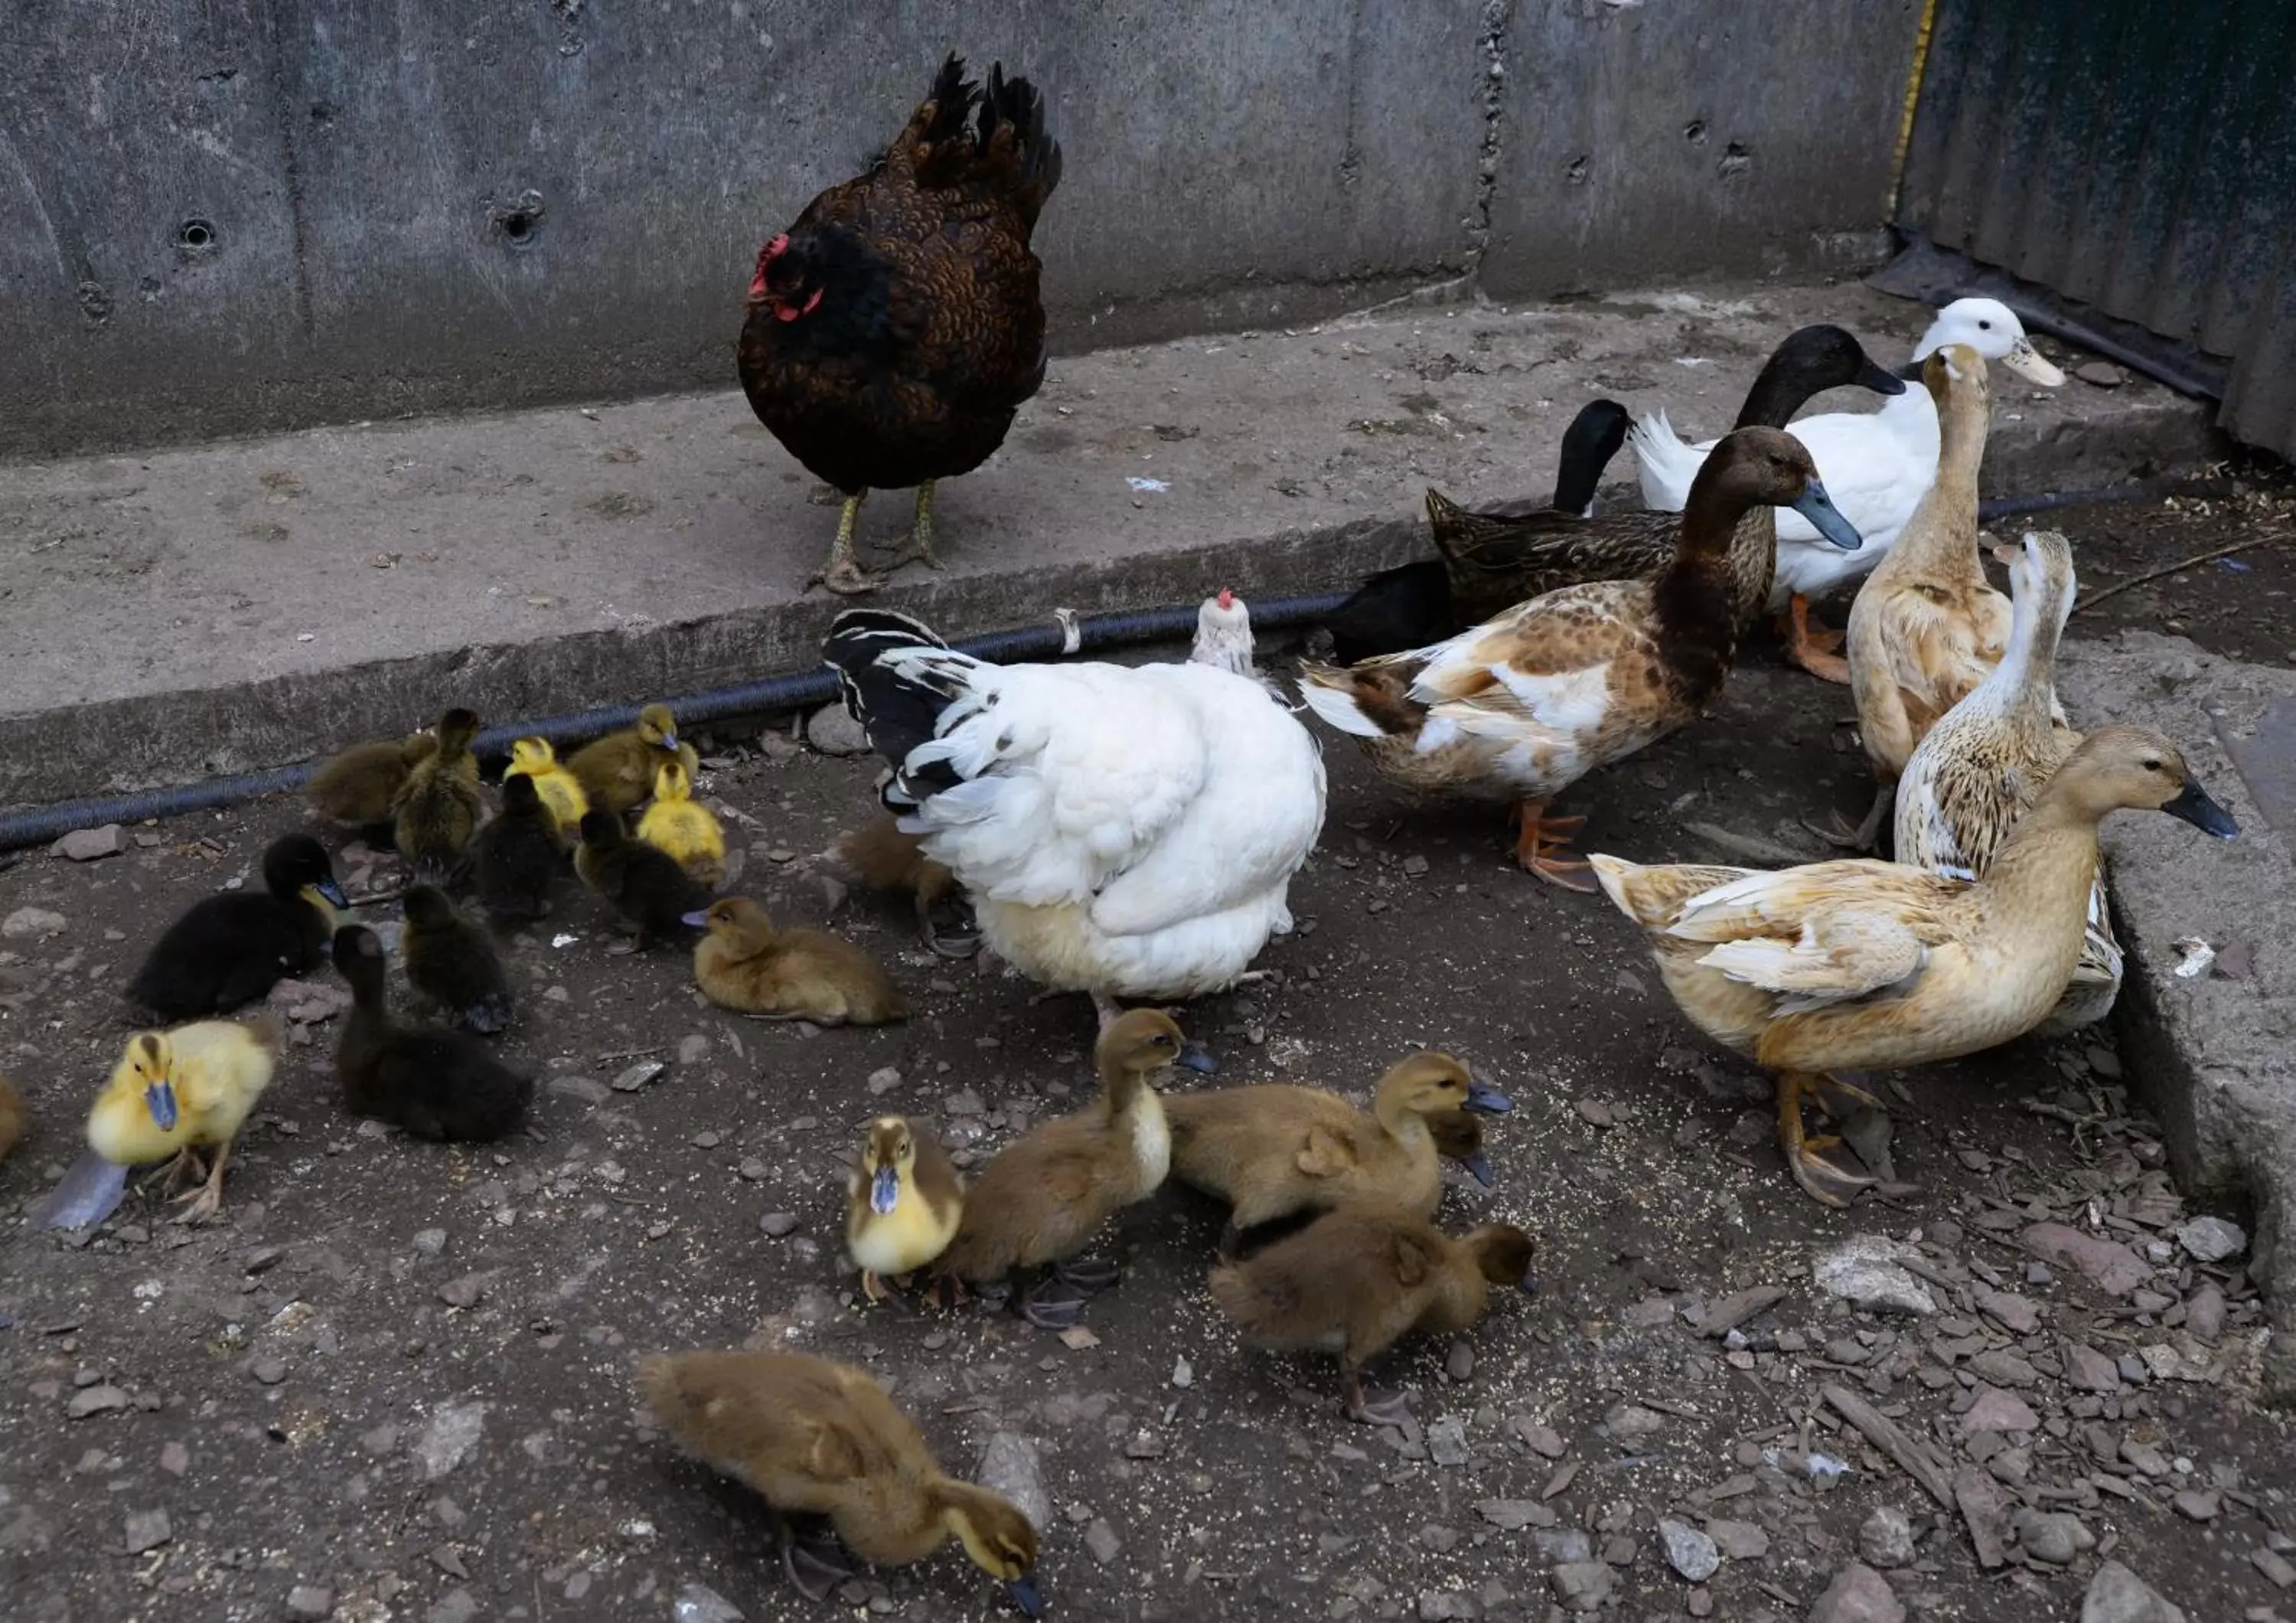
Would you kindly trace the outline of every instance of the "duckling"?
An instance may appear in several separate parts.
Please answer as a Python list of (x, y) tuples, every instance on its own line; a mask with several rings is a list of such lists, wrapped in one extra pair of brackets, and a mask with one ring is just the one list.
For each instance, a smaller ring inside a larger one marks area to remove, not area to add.
[(468, 847), (485, 814), (485, 802), (472, 745), (480, 729), (480, 719), (469, 710), (457, 708), (446, 712), (436, 725), (437, 748), (414, 767), (391, 803), (396, 848), (413, 865), (417, 879), (434, 884), (448, 883), (463, 865)]
[(550, 742), (537, 736), (515, 739), (512, 745), (512, 761), (504, 772), (503, 784), (507, 803), (509, 785), (518, 778), (529, 779), (561, 838), (570, 844), (577, 837), (580, 820), (589, 808), (588, 798), (580, 780), (570, 768), (558, 762)]
[(1485, 1135), (1480, 1116), (1463, 1109), (1434, 1114), (1423, 1118), (1439, 1156), (1456, 1162), (1485, 1189), (1495, 1187), (1496, 1178), (1485, 1149)]
[(532, 1096), (533, 1080), (499, 1062), (486, 1044), (463, 1032), (437, 1027), (404, 1027), (394, 1025), (386, 1005), (384, 952), (373, 931), (349, 926), (336, 935), (332, 960), (352, 989), (355, 1002), (344, 1023), (335, 1059), (346, 1108), (353, 1114), (391, 1123), (419, 1137), (434, 1140), (481, 1141), (498, 1139), (521, 1125)]
[(638, 838), (673, 857), (698, 884), (714, 887), (726, 877), (725, 835), (718, 820), (707, 808), (692, 800), (692, 779), (682, 762), (664, 761), (656, 770), (652, 801), (642, 817), (637, 830)]
[[(929, 948), (940, 956), (961, 959), (977, 954), (981, 937), (950, 869), (923, 853), (921, 836), (902, 832), (894, 815), (884, 813), (857, 829), (840, 836), (833, 854), (849, 877), (869, 889), (913, 895), (919, 933)], [(942, 927), (937, 910), (963, 916), (961, 924), (947, 929)]]
[(134, 1035), (88, 1115), (86, 1132), (89, 1150), (50, 1194), (34, 1220), (42, 1227), (81, 1229), (101, 1222), (118, 1207), (129, 1167), (167, 1161), (171, 1187), (187, 1174), (198, 1176), (196, 1149), (212, 1149), (201, 1185), (181, 1200), (178, 1221), (192, 1222), (217, 1215), (223, 1208), (222, 1183), (233, 1141), (273, 1077), (280, 1044), (280, 1029), (268, 1017), (250, 1022), (208, 1021)]
[(1485, 1225), (1456, 1240), (1409, 1209), (1374, 1205), (1342, 1207), (1243, 1261), (1215, 1267), (1209, 1280), (1213, 1300), (1250, 1344), (1275, 1349), (1337, 1351), (1347, 1416), (1368, 1423), (1405, 1426), (1411, 1419), (1407, 1397), (1400, 1392), (1366, 1396), (1360, 1379), (1364, 1364), (1414, 1329), (1439, 1335), (1462, 1331), (1484, 1316), (1492, 1283), (1533, 1289), (1533, 1243), (1522, 1231), (1508, 1224)]
[(1874, 1102), (1831, 1074), (1842, 1069), (1897, 1068), (1963, 1057), (2031, 1031), (2062, 999), (2083, 950), (2098, 856), (2097, 823), (2116, 808), (2162, 810), (2221, 838), (2237, 833), (2237, 823), (2202, 787), (2172, 743), (2150, 729), (2115, 725), (2090, 733), (2019, 820), (1984, 875), (1972, 883), (1892, 863), (1846, 859), (1771, 872), (1718, 867), (1647, 867), (1602, 855), (1592, 861), (1612, 902), (1647, 931), (1660, 975), (1682, 1011), (1710, 1037), (1775, 1073), (1779, 1137), (1795, 1181), (1822, 1203), (1846, 1207), (1872, 1181), (1823, 1157), (1833, 1139), (1806, 1140), (1800, 1106), (1816, 1090)]
[(996, 1493), (944, 1475), (914, 1424), (863, 1370), (805, 1355), (783, 1352), (723, 1351), (652, 1355), (640, 1361), (636, 1382), (647, 1407), (681, 1448), (699, 1461), (750, 1486), (775, 1509), (785, 1571), (800, 1592), (817, 1603), (850, 1572), (795, 1545), (784, 1512), (824, 1514), (849, 1551), (875, 1564), (904, 1564), (924, 1559), (954, 1536), (976, 1564), (1001, 1582), (1023, 1615), (1037, 1617), (1043, 1606), (1030, 1576), (1038, 1553), (1036, 1529), (1017, 1507)]
[(263, 890), (208, 896), (186, 910), (163, 934), (127, 989), (129, 998), (167, 1022), (224, 1013), (262, 997), (282, 978), (317, 966), (336, 926), (336, 910), (350, 905), (334, 878), (330, 857), (316, 840), (300, 834), (283, 836), (268, 846), (262, 860)]
[(475, 888), (489, 919), (498, 927), (511, 927), (539, 919), (549, 912), (548, 893), (563, 868), (565, 854), (557, 826), (534, 778), (518, 775), (504, 780), (501, 810), (481, 828), (473, 841), (472, 853)]
[(1022, 1299), (1022, 1315), (1043, 1328), (1064, 1329), (1078, 1322), (1085, 1299), (1118, 1278), (1113, 1264), (1081, 1265), (1070, 1262), (1116, 1210), (1155, 1192), (1168, 1171), (1172, 1140), (1154, 1084), (1177, 1063), (1202, 1068), (1208, 1058), (1187, 1043), (1176, 1022), (1160, 1009), (1133, 1009), (1104, 1027), (1094, 1052), (1104, 1094), (1094, 1107), (1041, 1124), (1001, 1151), (975, 1177), (966, 1192), (958, 1228), (936, 1272), (949, 1280), (976, 1283), (1001, 1279), (1017, 1270), (1050, 1267), (1055, 1277)]
[(638, 946), (644, 947), (650, 937), (676, 933), (690, 927), (688, 916), (708, 904), (708, 895), (669, 855), (649, 844), (628, 836), (619, 815), (609, 810), (593, 809), (580, 822), (581, 843), (575, 853), (576, 870), (585, 884), (608, 902), (636, 932)]
[(939, 1258), (957, 1230), (963, 1206), (963, 1190), (957, 1173), (937, 1138), (901, 1116), (885, 1116), (873, 1121), (857, 1168), (849, 1179), (845, 1234), (849, 1256), (860, 1270), (863, 1293), (873, 1302), (884, 1300), (883, 1276), (905, 1276)]
[(910, 1005), (881, 966), (861, 949), (824, 932), (803, 928), (777, 929), (764, 909), (752, 900), (736, 897), (719, 900), (705, 910), (683, 916), (682, 924), (707, 931), (693, 951), (695, 982), (712, 1002), (738, 1011), (779, 1018), (803, 1018), (822, 1026), (874, 1026), (906, 1019)]
[(411, 886), (403, 898), (404, 926), (399, 947), (411, 985), (450, 1012), (459, 1023), (478, 1033), (496, 1035), (507, 1026), (513, 1014), (513, 996), (500, 960), (485, 931), (467, 919), (443, 892), (428, 886)]
[(621, 815), (636, 806), (654, 788), (656, 768), (668, 760), (682, 763), (689, 776), (699, 772), (699, 754), (677, 737), (673, 715), (668, 705), (645, 705), (636, 727), (601, 737), (578, 750), (565, 763), (578, 779), (592, 806)]
[(391, 825), (393, 800), (415, 766), (436, 752), (437, 737), (425, 729), (401, 739), (378, 741), (351, 746), (323, 763), (306, 787), (308, 802), (323, 816), (337, 822), (369, 828)]
[(1422, 1051), (1396, 1063), (1381, 1080), (1369, 1114), (1326, 1090), (1285, 1084), (1260, 1084), (1173, 1096), (1163, 1101), (1172, 1136), (1172, 1174), (1180, 1182), (1227, 1200), (1234, 1210), (1219, 1240), (1222, 1257), (1234, 1256), (1242, 1231), (1292, 1214), (1364, 1201), (1398, 1206), (1424, 1216), (1433, 1215), (1442, 1193), (1439, 1151), (1427, 1118), (1462, 1109), (1496, 1114), (1513, 1108), (1506, 1096), (1474, 1079), (1459, 1061), (1447, 1054)]
[(0, 1161), (4, 1161), (23, 1137), (26, 1132), (27, 1116), (20, 1095), (4, 1077), (0, 1077)]

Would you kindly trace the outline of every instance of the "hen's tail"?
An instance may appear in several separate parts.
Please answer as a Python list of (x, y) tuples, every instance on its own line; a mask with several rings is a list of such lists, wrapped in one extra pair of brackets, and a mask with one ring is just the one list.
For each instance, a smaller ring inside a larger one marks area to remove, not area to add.
[[(837, 618), (824, 646), (824, 659), (836, 671), (846, 706), (869, 737), (872, 747), (896, 770), (895, 782), (911, 802), (959, 781), (945, 762), (937, 762), (912, 775), (905, 768), (911, 753), (937, 737), (943, 713), (972, 688), (968, 677), (980, 663), (953, 650), (928, 627), (910, 617), (890, 610), (865, 608), (848, 610)], [(927, 655), (890, 660), (887, 655)]]
[(1031, 226), (1060, 180), (1062, 169), (1062, 148), (1046, 132), (1044, 97), (1029, 78), (1018, 75), (1007, 81), (999, 63), (992, 64), (980, 120), (980, 148), (985, 164), (1002, 171)]
[(1007, 194), (1019, 205), (1030, 227), (1062, 177), (1062, 154), (1058, 143), (1046, 133), (1044, 96), (1026, 77), (1004, 78), (1000, 62), (991, 66), (985, 89), (964, 77), (964, 62), (952, 53), (938, 72), (929, 96), (888, 154), (888, 161), (906, 162), (919, 185), (927, 187), (984, 186)]

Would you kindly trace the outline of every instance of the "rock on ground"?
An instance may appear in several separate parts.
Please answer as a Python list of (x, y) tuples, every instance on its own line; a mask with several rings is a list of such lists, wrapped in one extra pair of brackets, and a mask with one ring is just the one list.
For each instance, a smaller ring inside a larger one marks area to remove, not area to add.
[(1885, 1570), (1910, 1565), (1915, 1557), (1915, 1542), (1911, 1522), (1905, 1512), (1892, 1505), (1876, 1508), (1860, 1527), (1858, 1534), (1859, 1553), (1869, 1565)]
[(1812, 1272), (1819, 1287), (1857, 1307), (1922, 1316), (1934, 1315), (1938, 1303), (1928, 1288), (1902, 1265), (1906, 1257), (1920, 1258), (1918, 1248), (1879, 1235), (1857, 1235), (1816, 1260)]
[(1841, 1569), (1812, 1606), (1808, 1623), (1903, 1623), (1907, 1612), (1881, 1573), (1861, 1562), (1852, 1562)]
[(2184, 1610), (2168, 1602), (2127, 1567), (2111, 1559), (2101, 1564), (2086, 1594), (2079, 1623), (2187, 1623)]

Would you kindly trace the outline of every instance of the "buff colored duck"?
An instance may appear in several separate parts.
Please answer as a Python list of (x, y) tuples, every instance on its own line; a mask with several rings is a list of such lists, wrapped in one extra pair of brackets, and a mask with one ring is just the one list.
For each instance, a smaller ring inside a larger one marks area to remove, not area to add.
[(936, 1136), (905, 1117), (886, 1116), (872, 1122), (857, 1166), (849, 1179), (845, 1234), (849, 1254), (860, 1271), (863, 1293), (873, 1303), (886, 1298), (882, 1279), (904, 1277), (938, 1259), (954, 1237), (963, 1213), (964, 1193), (959, 1175)]
[(700, 770), (698, 753), (678, 737), (673, 713), (668, 706), (657, 704), (644, 707), (636, 726), (597, 739), (576, 751), (565, 764), (578, 780), (591, 809), (603, 809), (619, 816), (635, 807), (654, 789), (658, 767), (671, 761), (683, 765), (690, 778)]

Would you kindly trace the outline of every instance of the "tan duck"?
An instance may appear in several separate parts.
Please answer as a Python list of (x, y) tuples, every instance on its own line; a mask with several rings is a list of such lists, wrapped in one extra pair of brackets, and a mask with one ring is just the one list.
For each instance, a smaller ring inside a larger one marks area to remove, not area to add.
[[(2053, 682), (2054, 663), (2062, 629), (2075, 597), (2077, 581), (2070, 546), (2060, 533), (2028, 532), (2009, 559), (2014, 614), (2007, 651), (1991, 674), (1931, 728), (1908, 762), (1896, 791), (1894, 856), (1901, 863), (1965, 877), (1981, 877), (2016, 822), (2082, 738), (2064, 722)], [(2035, 1029), (2040, 1036), (2057, 1036), (2101, 1019), (2110, 1011), (2123, 976), (2122, 953), (2112, 930), (2102, 867), (2091, 891), (2087, 939), (2070, 982), (2054, 1010)]]
[(725, 898), (682, 919), (685, 924), (706, 932), (694, 949), (693, 968), (696, 983), (713, 1003), (742, 1012), (778, 1018), (806, 1019), (823, 1026), (873, 1026), (906, 1019), (910, 1005), (882, 968), (863, 950), (825, 932), (804, 928), (777, 928), (762, 906), (746, 898)]
[(366, 826), (389, 824), (392, 820), (392, 803), (414, 767), (435, 752), (439, 740), (429, 731), (419, 731), (405, 738), (366, 743), (349, 747), (324, 763), (308, 784), (306, 794), (310, 804), (323, 816), (341, 823)]
[(1215, 1267), (1209, 1281), (1212, 1298), (1249, 1343), (1271, 1349), (1332, 1351), (1339, 1355), (1346, 1414), (1353, 1420), (1400, 1426), (1411, 1420), (1407, 1398), (1400, 1392), (1366, 1396), (1361, 1380), (1364, 1364), (1414, 1330), (1444, 1336), (1464, 1330), (1484, 1316), (1491, 1284), (1532, 1289), (1533, 1242), (1513, 1225), (1489, 1225), (1454, 1240), (1412, 1210), (1375, 1205), (1343, 1207), (1239, 1263)]
[(845, 1232), (849, 1254), (860, 1272), (863, 1293), (873, 1303), (886, 1298), (882, 1279), (904, 1277), (938, 1259), (955, 1235), (962, 1215), (964, 1196), (958, 1174), (935, 1135), (902, 1116), (885, 1116), (872, 1122), (857, 1166), (849, 1179)]
[(514, 778), (529, 778), (562, 843), (570, 845), (578, 838), (580, 820), (588, 809), (588, 798), (580, 780), (568, 766), (558, 762), (553, 746), (544, 737), (530, 736), (512, 742), (512, 762), (503, 773), (504, 788)]
[(652, 1355), (639, 1362), (636, 1383), (651, 1413), (685, 1453), (754, 1489), (774, 1508), (785, 1571), (800, 1592), (817, 1603), (851, 1574), (832, 1554), (800, 1545), (783, 1516), (788, 1512), (823, 1514), (851, 1553), (882, 1566), (924, 1560), (953, 1536), (978, 1566), (1000, 1581), (1024, 1615), (1037, 1616), (1043, 1607), (1030, 1578), (1037, 1558), (1037, 1536), (1028, 1517), (1002, 1495), (945, 1474), (915, 1427), (867, 1372), (820, 1358), (785, 1352), (716, 1351)]
[(472, 746), (480, 729), (480, 719), (469, 710), (457, 708), (445, 713), (435, 726), (436, 749), (414, 765), (391, 803), (394, 840), (398, 851), (413, 865), (418, 881), (438, 885), (449, 884), (464, 865), (465, 854), (485, 815), (486, 803)]
[(1581, 820), (1546, 818), (1546, 803), (1581, 777), (1635, 753), (1688, 723), (1720, 690), (1738, 648), (1738, 590), (1730, 559), (1738, 521), (1755, 505), (1791, 505), (1847, 548), (1858, 540), (1833, 511), (1807, 451), (1782, 431), (1756, 427), (1735, 430), (1706, 461), (1681, 517), (1675, 559), (1656, 580), (1573, 585), (1533, 599), (1441, 645), (1344, 667), (1306, 666), (1300, 683), (1303, 699), (1328, 724), (1359, 739), (1375, 769), (1396, 782), (1427, 791), (1475, 791), (1505, 795), (1515, 803), (1517, 859), (1527, 870), (1572, 890), (1594, 888), (1573, 875), (1587, 864), (1555, 856)]
[(1113, 1264), (1074, 1264), (1105, 1221), (1123, 1207), (1149, 1197), (1163, 1183), (1169, 1166), (1172, 1139), (1155, 1085), (1177, 1063), (1202, 1067), (1201, 1052), (1186, 1042), (1177, 1023), (1160, 1010), (1135, 1009), (1103, 1028), (1094, 1050), (1103, 1097), (1084, 1110), (1040, 1124), (997, 1154), (967, 1188), (960, 1227), (936, 1270), (948, 1280), (973, 1284), (1000, 1280), (1018, 1270), (1050, 1268), (1054, 1275), (1021, 1300), (1022, 1316), (1045, 1328), (1064, 1329), (1078, 1322), (1085, 1301), (1117, 1279)]
[(1863, 584), (1851, 608), (1847, 634), (1848, 674), (1857, 706), (1860, 737), (1877, 780), (1875, 799), (1852, 843), (1870, 850), (1906, 762), (1930, 727), (1989, 675), (2008, 644), (2012, 605), (1988, 582), (1980, 552), (1978, 480), (1988, 430), (1989, 399), (1984, 360), (1972, 349), (1956, 344), (1937, 350), (1923, 366), (1923, 383), (1937, 402), (1942, 439), (1937, 476), (1888, 555)]
[(1605, 855), (1593, 859), (1603, 886), (1620, 909), (1650, 933), (1656, 962), (1677, 1004), (1707, 1035), (1775, 1072), (1779, 1133), (1790, 1168), (1805, 1190), (1826, 1204), (1845, 1205), (1872, 1181), (1820, 1156), (1834, 1141), (1805, 1139), (1800, 1106), (1815, 1088), (1874, 1101), (1828, 1074), (1841, 1070), (1900, 1068), (1961, 1057), (2030, 1032), (2060, 1002), (2082, 952), (2098, 857), (2097, 823), (2117, 808), (2163, 810), (2222, 838), (2237, 832), (2233, 818), (2207, 795), (2169, 740), (2148, 729), (2114, 725), (2090, 734), (2018, 820), (1982, 877), (1972, 883), (1890, 862), (1846, 859), (1773, 872), (1720, 867), (1644, 867)]
[(565, 764), (578, 779), (591, 805), (620, 815), (631, 810), (653, 791), (658, 767), (672, 761), (683, 765), (690, 778), (700, 770), (698, 753), (677, 737), (673, 713), (668, 706), (657, 704), (644, 706), (636, 726), (597, 739), (576, 751)]
[(1397, 1205), (1424, 1216), (1434, 1213), (1442, 1193), (1439, 1149), (1429, 1119), (1466, 1109), (1495, 1114), (1513, 1108), (1511, 1100), (1472, 1077), (1464, 1066), (1448, 1054), (1422, 1051), (1398, 1061), (1380, 1080), (1370, 1113), (1324, 1090), (1286, 1084), (1260, 1084), (1170, 1096), (1163, 1101), (1172, 1136), (1172, 1175), (1180, 1182), (1228, 1201), (1233, 1212), (1220, 1240), (1220, 1255), (1233, 1256), (1242, 1231), (1302, 1211), (1328, 1209), (1353, 1200)]

